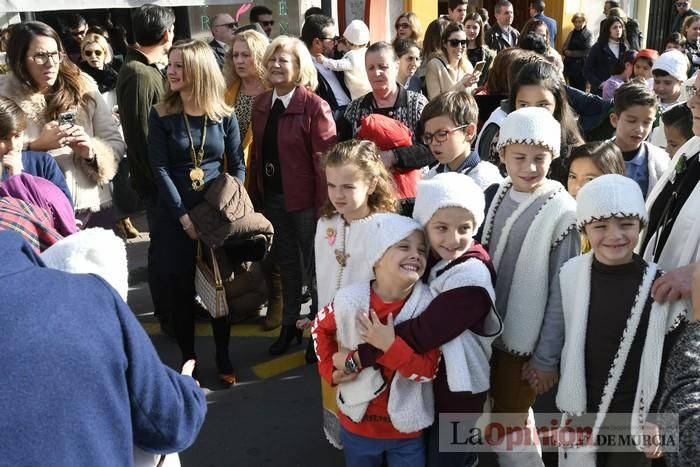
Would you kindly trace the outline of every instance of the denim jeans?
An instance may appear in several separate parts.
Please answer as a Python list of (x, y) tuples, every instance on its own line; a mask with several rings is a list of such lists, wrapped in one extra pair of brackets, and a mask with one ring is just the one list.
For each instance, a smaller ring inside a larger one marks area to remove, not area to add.
[(424, 440), (422, 436), (412, 439), (377, 439), (356, 435), (341, 427), (341, 439), (344, 449), (346, 467), (380, 467), (385, 454), (388, 467), (425, 467), (425, 449)]

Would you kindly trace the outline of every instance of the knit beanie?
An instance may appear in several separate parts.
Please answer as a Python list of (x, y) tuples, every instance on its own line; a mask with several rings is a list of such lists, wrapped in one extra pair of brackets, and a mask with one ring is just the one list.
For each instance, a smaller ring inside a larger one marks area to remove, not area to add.
[(670, 50), (660, 55), (658, 59), (654, 64), (652, 68), (652, 72), (655, 70), (661, 70), (666, 72), (673, 77), (682, 82), (685, 82), (688, 78), (688, 72), (689, 64), (688, 59), (685, 54), (677, 50)]
[(519, 144), (539, 146), (550, 150), (554, 159), (560, 156), (561, 132), (559, 123), (548, 110), (540, 107), (526, 107), (509, 113), (502, 123), (496, 148), (498, 151), (510, 145)]
[(367, 240), (366, 244), (367, 256), (370, 265), (374, 267), (388, 249), (409, 236), (415, 231), (422, 231), (421, 225), (412, 219), (398, 214), (390, 213), (379, 213), (372, 216), (367, 231)]
[(449, 207), (457, 207), (465, 209), (471, 214), (474, 220), (474, 233), (478, 230), (484, 219), (485, 201), (483, 192), (470, 176), (459, 173), (450, 172), (439, 174), (430, 179), (419, 182), (417, 186), (417, 192), (413, 214), (413, 218), (425, 227), (438, 209)]
[(367, 26), (363, 21), (359, 20), (352, 20), (343, 33), (343, 37), (349, 42), (354, 45), (366, 45), (370, 40), (370, 34), (369, 30)]
[(631, 217), (639, 219), (643, 226), (647, 223), (648, 218), (643, 194), (638, 184), (630, 178), (617, 174), (608, 174), (596, 178), (584, 185), (577, 194), (577, 225), (579, 230), (583, 231), (584, 226), (592, 222), (612, 218), (620, 218)]

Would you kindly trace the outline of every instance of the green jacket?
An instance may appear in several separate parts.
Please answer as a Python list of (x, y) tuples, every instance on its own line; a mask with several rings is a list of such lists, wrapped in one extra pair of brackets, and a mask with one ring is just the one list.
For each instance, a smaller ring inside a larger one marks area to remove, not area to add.
[(120, 70), (116, 86), (117, 101), (124, 138), (127, 144), (127, 159), (130, 171), (132, 187), (140, 194), (155, 194), (157, 190), (149, 161), (147, 141), (148, 133), (148, 118), (151, 107), (160, 101), (165, 89), (165, 81), (164, 77), (155, 64), (150, 64), (146, 56), (136, 49), (129, 49), (124, 62)]

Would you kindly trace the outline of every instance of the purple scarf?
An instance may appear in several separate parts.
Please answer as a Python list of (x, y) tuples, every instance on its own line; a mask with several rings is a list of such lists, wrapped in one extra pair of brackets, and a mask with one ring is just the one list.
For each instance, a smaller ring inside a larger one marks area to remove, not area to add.
[(22, 173), (9, 178), (0, 185), (0, 196), (20, 199), (44, 209), (51, 215), (53, 226), (62, 236), (67, 236), (78, 231), (72, 205), (61, 190), (50, 181), (26, 173)]

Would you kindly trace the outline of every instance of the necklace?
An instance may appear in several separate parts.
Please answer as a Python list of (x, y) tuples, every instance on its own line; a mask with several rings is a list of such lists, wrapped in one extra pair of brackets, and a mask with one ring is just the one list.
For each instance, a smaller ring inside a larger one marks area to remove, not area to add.
[(189, 176), (192, 185), (192, 189), (196, 191), (201, 191), (204, 187), (204, 172), (200, 166), (204, 156), (204, 148), (206, 137), (207, 117), (205, 113), (203, 122), (201, 144), (199, 150), (195, 151), (191, 130), (187, 115), (183, 112), (185, 123), (190, 144), (190, 156), (195, 168), (189, 170)]

